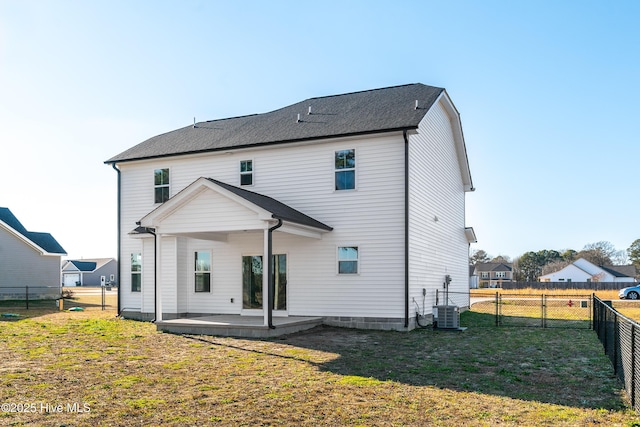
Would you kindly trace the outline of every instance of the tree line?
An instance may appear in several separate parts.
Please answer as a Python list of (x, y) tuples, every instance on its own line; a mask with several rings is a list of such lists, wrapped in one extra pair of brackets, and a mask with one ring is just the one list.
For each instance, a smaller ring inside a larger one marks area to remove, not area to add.
[(491, 262), (513, 263), (514, 281), (537, 281), (540, 276), (558, 271), (580, 258), (583, 258), (598, 266), (624, 265), (634, 265), (640, 272), (640, 239), (636, 239), (626, 250), (617, 250), (609, 241), (601, 241), (585, 245), (583, 249), (579, 251), (568, 249), (560, 251), (544, 249), (536, 252), (532, 251), (527, 252), (513, 259), (505, 255), (491, 256), (481, 249), (475, 250), (469, 258), (469, 264), (474, 265), (478, 263)]

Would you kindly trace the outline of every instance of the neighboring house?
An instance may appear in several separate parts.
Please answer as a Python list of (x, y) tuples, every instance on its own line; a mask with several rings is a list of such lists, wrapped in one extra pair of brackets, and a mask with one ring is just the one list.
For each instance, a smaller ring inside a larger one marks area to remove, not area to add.
[(477, 263), (473, 269), (472, 276), (476, 276), (480, 287), (489, 287), (493, 288), (497, 287), (501, 287), (503, 282), (509, 282), (513, 281), (513, 266), (511, 263), (493, 262), (489, 262), (485, 263)]
[(63, 248), (49, 233), (33, 232), (27, 230), (8, 208), (0, 207), (0, 297), (5, 299), (24, 298), (26, 294), (26, 287), (29, 286), (29, 298), (37, 298), (56, 297), (60, 295), (60, 267), (61, 257), (66, 254)]
[(457, 305), (468, 306), (468, 243), (475, 239), (472, 228), (465, 228), (465, 193), (473, 189), (459, 114), (444, 89), (418, 84), (400, 86), (310, 99), (267, 113), (202, 122), (153, 137), (106, 161), (118, 172), (120, 288), (119, 310), (124, 317), (157, 320), (211, 314), (261, 316), (270, 327), (271, 316), (321, 316), (326, 324), (351, 327), (407, 330), (415, 327), (417, 301), (424, 302), (429, 312), (448, 275), (452, 280), (449, 290), (460, 293)]
[(598, 266), (590, 262), (583, 258), (580, 258), (562, 269), (556, 272), (541, 276), (539, 280), (542, 282), (635, 282), (636, 271), (634, 265), (622, 266)]
[(102, 286), (101, 277), (105, 276), (105, 284), (110, 284), (114, 283), (117, 272), (117, 261), (112, 258), (100, 258), (98, 259), (66, 260), (62, 266), (62, 284), (67, 287), (78, 286)]

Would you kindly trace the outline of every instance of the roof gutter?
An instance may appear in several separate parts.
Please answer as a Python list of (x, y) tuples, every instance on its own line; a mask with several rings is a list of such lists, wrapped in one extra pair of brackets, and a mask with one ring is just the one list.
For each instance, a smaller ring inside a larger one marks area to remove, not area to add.
[(345, 138), (368, 135), (383, 134), (397, 132), (418, 129), (418, 126), (406, 126), (403, 127), (356, 132), (347, 133), (325, 136), (316, 136), (304, 138), (298, 138), (287, 140), (262, 142), (251, 144), (246, 144), (234, 146), (211, 148), (181, 152), (160, 154), (129, 158), (117, 158), (119, 155), (104, 162), (106, 164), (112, 164), (155, 159), (216, 152), (224, 152), (242, 149), (249, 149), (281, 144), (296, 143), (301, 143), (319, 140), (341, 138)]
[(275, 329), (275, 326), (273, 325), (272, 314), (274, 306), (275, 282), (274, 284), (274, 265), (272, 245), (272, 232), (281, 227), (283, 223), (282, 219), (276, 218), (279, 221), (276, 225), (268, 229), (268, 241), (267, 260), (269, 268), (268, 285), (268, 295), (267, 312), (268, 327), (271, 329)]
[(404, 286), (405, 308), (404, 328), (409, 328), (409, 143), (406, 128), (403, 132), (404, 142), (404, 169), (405, 173), (404, 178), (404, 256)]
[(118, 287), (117, 308), (117, 315), (119, 316), (121, 313), (121, 295), (122, 291), (121, 284), (121, 239), (121, 171), (117, 168), (116, 163), (111, 163), (112, 168), (117, 172), (117, 257), (118, 261), (117, 268), (117, 282)]

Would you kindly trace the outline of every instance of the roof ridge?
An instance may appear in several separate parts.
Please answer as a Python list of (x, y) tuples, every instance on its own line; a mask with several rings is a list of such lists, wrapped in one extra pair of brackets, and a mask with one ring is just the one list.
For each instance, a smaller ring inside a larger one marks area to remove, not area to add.
[[(423, 83), (409, 83), (411, 84), (406, 84), (384, 87), (350, 92), (339, 94), (329, 95), (309, 98), (306, 100), (319, 99), (330, 98), (334, 97), (345, 96), (363, 93), (369, 92), (373, 92), (404, 87), (419, 85)], [(303, 102), (305, 101), (300, 101)]]

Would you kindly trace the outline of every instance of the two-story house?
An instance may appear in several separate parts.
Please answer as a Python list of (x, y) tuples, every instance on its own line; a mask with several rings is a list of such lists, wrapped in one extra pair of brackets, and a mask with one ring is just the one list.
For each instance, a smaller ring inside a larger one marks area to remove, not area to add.
[[(468, 291), (468, 245), (475, 237), (472, 228), (465, 228), (465, 193), (473, 189), (459, 114), (444, 89), (418, 83), (381, 89), (313, 98), (267, 113), (200, 122), (149, 139), (106, 161), (118, 172), (119, 310), (124, 317), (157, 320), (217, 314), (259, 316), (271, 327), (273, 316), (320, 316), (326, 324), (351, 327), (409, 330), (416, 326), (416, 314), (431, 314), (436, 292), (450, 276), (450, 290)], [(469, 306), (468, 297), (456, 302), (461, 306)]]
[(501, 287), (503, 282), (509, 282), (513, 281), (513, 266), (511, 263), (499, 262), (488, 262), (484, 263), (477, 263), (471, 270), (470, 276), (476, 277), (480, 287), (489, 287), (493, 288), (497, 287)]

